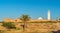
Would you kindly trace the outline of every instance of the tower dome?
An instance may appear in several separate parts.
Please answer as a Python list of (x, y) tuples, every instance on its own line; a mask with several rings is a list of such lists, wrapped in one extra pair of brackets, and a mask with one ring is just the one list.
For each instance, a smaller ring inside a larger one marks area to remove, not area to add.
[(38, 20), (42, 20), (44, 18), (40, 17), (39, 16)]

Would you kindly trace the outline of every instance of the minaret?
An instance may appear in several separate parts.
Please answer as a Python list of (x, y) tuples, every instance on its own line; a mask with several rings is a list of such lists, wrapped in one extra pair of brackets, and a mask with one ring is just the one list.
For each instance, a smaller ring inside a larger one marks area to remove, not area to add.
[(50, 20), (50, 10), (48, 10), (48, 20)]

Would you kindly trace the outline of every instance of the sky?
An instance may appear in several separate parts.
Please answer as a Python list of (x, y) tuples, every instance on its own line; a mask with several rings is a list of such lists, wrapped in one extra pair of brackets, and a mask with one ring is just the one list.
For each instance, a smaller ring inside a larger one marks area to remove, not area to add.
[(0, 0), (0, 21), (4, 20), (5, 18), (9, 18), (14, 19), (18, 18), (23, 14), (27, 14), (28, 15), (33, 19), (38, 19), (38, 17), (43, 17), (43, 19), (47, 19), (47, 14), (49, 9), (51, 13), (51, 19), (56, 19), (60, 18), (60, 0)]

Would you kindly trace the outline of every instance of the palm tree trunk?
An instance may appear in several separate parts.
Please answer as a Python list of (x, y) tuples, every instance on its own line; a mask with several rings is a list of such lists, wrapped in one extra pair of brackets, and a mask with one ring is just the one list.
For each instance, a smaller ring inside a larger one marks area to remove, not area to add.
[(25, 32), (26, 28), (25, 30), (26, 26), (26, 22), (24, 21), (23, 32)]

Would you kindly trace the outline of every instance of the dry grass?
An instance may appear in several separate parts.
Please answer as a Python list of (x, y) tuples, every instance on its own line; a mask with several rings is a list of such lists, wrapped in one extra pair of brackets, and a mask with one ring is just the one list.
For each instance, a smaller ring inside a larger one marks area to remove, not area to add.
[[(14, 21), (13, 25), (14, 23), (16, 27), (20, 29), (11, 29), (9, 30), (2, 26), (1, 27), (2, 23), (0, 23), (0, 30), (2, 30), (2, 33), (4, 32), (5, 33), (53, 33), (50, 31), (57, 30), (60, 28), (60, 26), (59, 28), (60, 23), (27, 23), (27, 26), (25, 32), (23, 32), (23, 29), (21, 25), (24, 23), (17, 23), (19, 22), (15, 23)], [(58, 25), (58, 26), (57, 27), (57, 25)]]

